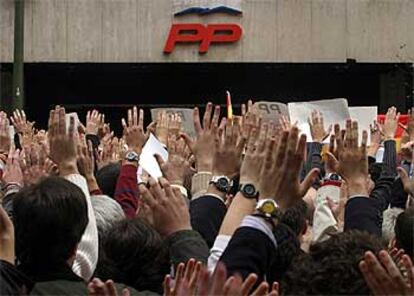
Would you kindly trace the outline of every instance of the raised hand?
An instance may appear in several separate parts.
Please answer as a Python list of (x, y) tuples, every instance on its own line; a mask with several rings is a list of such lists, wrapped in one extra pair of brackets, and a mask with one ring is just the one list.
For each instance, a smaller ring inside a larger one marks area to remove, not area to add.
[(47, 157), (47, 152), (44, 146), (42, 146), (36, 143), (34, 143), (28, 147), (24, 150), (25, 160), (24, 162), (21, 162), (21, 167), (23, 172), (24, 180), (24, 184), (29, 185), (36, 184), (40, 179), (56, 173), (57, 169), (56, 165)]
[(385, 116), (385, 119), (382, 127), (382, 131), (384, 135), (384, 140), (394, 140), (395, 135), (396, 131), (397, 131), (400, 114), (395, 107), (390, 107), (387, 112)]
[(197, 283), (202, 269), (205, 270), (205, 267), (202, 267), (202, 262), (198, 262), (194, 259), (190, 259), (186, 264), (180, 263), (177, 268), (174, 279), (174, 282), (170, 275), (166, 275), (163, 283), (164, 291), (164, 296), (175, 296), (181, 294), (185, 285), (186, 295), (196, 295)]
[(199, 111), (198, 107), (194, 108), (193, 116), (193, 120), (197, 136), (195, 140), (192, 140), (187, 134), (182, 134), (186, 142), (196, 159), (196, 163), (197, 171), (210, 172), (212, 171), (215, 152), (215, 142), (218, 130), (219, 119), (220, 113), (220, 106), (216, 106), (214, 110), (214, 114), (212, 116), (213, 108), (212, 103), (208, 103), (204, 114), (203, 121), (203, 125), (201, 125)]
[(286, 209), (292, 206), (305, 196), (306, 193), (319, 173), (318, 169), (311, 170), (302, 183), (300, 183), (299, 176), (303, 164), (306, 146), (306, 135), (299, 136), (299, 132), (298, 128), (294, 126), (290, 131), (284, 131), (281, 137), (279, 145), (277, 147), (274, 140), (269, 142), (265, 150), (265, 160), (260, 174), (260, 199), (273, 198), (277, 202), (281, 209)]
[(239, 174), (242, 161), (242, 154), (247, 138), (241, 134), (241, 127), (238, 120), (233, 121), (227, 120), (222, 136), (218, 136), (216, 139), (216, 143), (214, 159), (213, 166), (213, 175), (218, 176), (223, 175), (232, 178)]
[(165, 161), (158, 155), (155, 156), (157, 161), (164, 176), (171, 184), (183, 186), (186, 175), (190, 172), (191, 168), (189, 161), (190, 151), (184, 140), (180, 138), (177, 139), (175, 135), (171, 135), (168, 140), (168, 149), (169, 155), (167, 161)]
[(78, 172), (77, 167), (77, 146), (78, 138), (73, 116), (71, 117), (68, 131), (66, 131), (66, 127), (65, 108), (56, 105), (56, 108), (50, 112), (49, 123), (49, 128), (48, 132), (50, 152), (50, 158), (55, 162), (58, 167), (60, 175), (64, 176), (70, 174)]
[(179, 231), (192, 229), (191, 226), (189, 212), (186, 203), (179, 190), (171, 187), (170, 183), (164, 178), (159, 178), (159, 184), (155, 179), (151, 178), (149, 180), (149, 190), (143, 184), (139, 185), (139, 192), (145, 203), (151, 208), (153, 215), (153, 226), (162, 236), (167, 237), (172, 234)]
[(336, 170), (347, 183), (349, 196), (356, 195), (361, 195), (368, 196), (368, 171), (367, 148), (366, 149), (368, 135), (366, 131), (363, 131), (361, 146), (358, 145), (358, 122), (349, 120), (346, 123), (346, 133), (345, 140), (342, 144), (338, 154), (339, 162), (337, 163)]
[(9, 121), (7, 117), (7, 114), (2, 111), (0, 113), (0, 153), (3, 154), (7, 154), (9, 151), (11, 147), (11, 142), (9, 130), (9, 125), (10, 127)]
[(243, 281), (239, 275), (227, 277), (227, 271), (223, 263), (219, 262), (214, 273), (210, 275), (206, 268), (198, 263), (196, 264), (194, 260), (190, 259), (186, 266), (182, 262), (178, 267), (174, 285), (172, 285), (171, 277), (167, 275), (164, 282), (164, 296), (178, 296), (201, 295), (207, 295), (212, 296), (221, 295), (246, 296), (250, 295), (257, 296), (262, 295), (275, 296), (279, 295), (279, 288), (278, 283), (274, 283), (269, 292), (269, 284), (266, 282), (261, 282), (253, 292), (252, 290), (257, 281), (257, 275), (251, 274)]
[(401, 179), (402, 183), (403, 183), (403, 187), (406, 193), (412, 195), (410, 196), (414, 196), (414, 179), (410, 178), (404, 168), (400, 167), (398, 167), (397, 170)]
[(102, 129), (104, 125), (104, 115), (99, 113), (97, 110), (87, 111), (86, 122), (86, 131), (85, 129), (86, 134), (94, 135), (98, 135), (99, 129)]
[(138, 110), (135, 105), (133, 108), (128, 110), (128, 119), (127, 123), (124, 118), (122, 120), (123, 132), (125, 139), (128, 148), (137, 153), (140, 154), (147, 138), (144, 131), (144, 113), (143, 109)]
[(168, 131), (169, 135), (173, 135), (177, 137), (178, 137), (181, 131), (182, 125), (182, 119), (180, 115), (178, 114), (171, 114), (168, 119)]
[[(99, 278), (94, 278), (88, 285), (88, 295), (91, 296), (117, 296), (119, 295), (116, 289), (115, 284), (112, 280), (107, 280), (106, 282), (102, 282)], [(130, 296), (130, 291), (126, 288), (122, 290), (122, 296)]]
[(315, 110), (311, 112), (311, 116), (308, 120), (308, 121), (313, 142), (317, 142), (322, 143), (329, 135), (331, 131), (332, 127), (333, 126), (329, 126), (327, 130), (325, 130), (324, 121), (324, 119), (322, 113)]
[(25, 148), (29, 146), (33, 141), (34, 133), (34, 122), (31, 122), (27, 121), (26, 115), (24, 111), (22, 110), (14, 110), (13, 115), (10, 119), (14, 127), (16, 132), (19, 136), (20, 141), (23, 148)]
[(371, 291), (372, 295), (414, 295), (414, 268), (411, 260), (408, 255), (403, 255), (401, 261), (407, 272), (407, 279), (404, 278), (397, 266), (392, 259), (392, 258), (386, 251), (382, 250), (377, 257), (370, 251), (366, 252), (363, 260), (359, 263), (359, 267)]
[(14, 227), (8, 215), (0, 203), (0, 259), (8, 262), (13, 265), (15, 260), (15, 246)]
[(155, 131), (155, 135), (159, 141), (165, 145), (167, 145), (168, 138), (168, 134), (169, 116), (165, 110), (162, 110), (157, 113), (156, 127)]
[(18, 148), (17, 150), (11, 149), (8, 156), (5, 169), (3, 175), (2, 181), (7, 187), (7, 184), (15, 184), (21, 187), (23, 187), (24, 183), (23, 174), (20, 164), (22, 160), (22, 154), (20, 150)]
[(379, 125), (375, 119), (372, 125), (370, 123), (370, 135), (371, 143), (368, 149), (368, 153), (366, 153), (370, 156), (375, 157), (378, 150), (380, 146), (382, 139), (382, 127), (380, 124)]
[(255, 128), (252, 129), (248, 140), (246, 153), (242, 162), (240, 173), (240, 184), (253, 184), (258, 187), (259, 194), (261, 190), (260, 183), (260, 174), (265, 158), (266, 154), (265, 147), (268, 146), (271, 139), (267, 124), (262, 124), (259, 129)]

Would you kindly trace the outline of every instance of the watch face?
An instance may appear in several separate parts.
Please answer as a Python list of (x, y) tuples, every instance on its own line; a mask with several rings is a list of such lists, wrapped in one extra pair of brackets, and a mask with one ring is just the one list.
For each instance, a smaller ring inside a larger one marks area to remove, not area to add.
[(335, 181), (339, 181), (340, 179), (339, 175), (335, 174), (331, 174), (329, 178), (330, 180)]
[(219, 178), (216, 183), (217, 187), (221, 190), (226, 191), (228, 190), (228, 185), (229, 183), (227, 179), (225, 178)]
[(272, 214), (275, 210), (276, 209), (275, 204), (269, 201), (265, 202), (262, 206), (262, 210), (263, 212), (268, 214)]
[(126, 155), (126, 159), (129, 161), (138, 161), (138, 155), (132, 152), (128, 152)]
[(253, 196), (255, 195), (255, 191), (256, 191), (254, 186), (250, 184), (246, 184), (244, 187), (244, 190), (243, 190), (245, 194), (249, 196)]

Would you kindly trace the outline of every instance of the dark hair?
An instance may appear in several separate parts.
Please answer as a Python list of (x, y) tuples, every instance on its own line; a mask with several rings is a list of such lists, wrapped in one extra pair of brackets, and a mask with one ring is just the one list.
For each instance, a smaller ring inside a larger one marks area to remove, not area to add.
[(79, 187), (62, 178), (56, 177), (50, 177), (44, 179), (38, 183), (22, 190), (16, 194), (13, 201), (14, 213), (14, 220), (16, 239), (16, 254), (19, 261), (28, 270), (24, 270), (30, 275), (36, 275), (40, 270), (53, 266), (65, 264), (67, 260), (71, 257), (76, 246), (80, 241), (88, 222), (88, 216), (86, 199), (83, 193)]
[(395, 233), (396, 243), (396, 247), (404, 249), (405, 253), (414, 259), (414, 208), (408, 208), (403, 212), (398, 215), (394, 229)]
[(281, 223), (283, 223), (289, 226), (292, 231), (297, 235), (299, 235), (303, 233), (306, 229), (307, 225), (306, 221), (307, 219), (307, 212), (308, 208), (306, 202), (302, 200), (301, 201), (297, 203), (294, 207), (288, 208), (283, 214), (281, 219)]
[(101, 189), (102, 193), (113, 198), (114, 198), (115, 191), (118, 178), (120, 173), (121, 165), (118, 161), (117, 163), (111, 163), (103, 167), (97, 171), (96, 175), (96, 179), (100, 189)]
[(162, 294), (162, 285), (164, 276), (170, 272), (168, 248), (164, 243), (160, 235), (150, 226), (139, 218), (126, 219), (116, 222), (110, 230), (106, 232), (102, 240), (100, 253), (100, 257), (97, 268), (97, 276), (104, 280), (111, 279), (115, 281), (132, 287), (140, 291), (148, 290)]
[(367, 295), (371, 292), (357, 266), (363, 257), (365, 252), (369, 250), (377, 254), (384, 247), (379, 238), (364, 232), (352, 231), (336, 234), (324, 242), (317, 243), (311, 246), (309, 250), (309, 254), (304, 254), (295, 258), (292, 263), (282, 282), (282, 295), (339, 295), (344, 294), (359, 295), (363, 294)]

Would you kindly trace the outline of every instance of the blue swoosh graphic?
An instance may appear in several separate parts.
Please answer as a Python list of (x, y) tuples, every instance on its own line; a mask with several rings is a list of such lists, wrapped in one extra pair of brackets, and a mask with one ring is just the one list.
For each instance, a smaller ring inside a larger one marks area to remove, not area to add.
[(209, 15), (217, 13), (223, 13), (231, 15), (241, 15), (243, 11), (227, 6), (218, 6), (216, 7), (211, 8), (205, 7), (190, 7), (182, 10), (174, 14), (174, 16), (180, 16), (192, 14), (205, 15)]

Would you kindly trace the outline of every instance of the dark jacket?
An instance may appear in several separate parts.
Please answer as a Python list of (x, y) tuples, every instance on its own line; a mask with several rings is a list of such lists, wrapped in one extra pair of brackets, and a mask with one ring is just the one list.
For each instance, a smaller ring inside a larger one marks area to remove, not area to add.
[(209, 248), (212, 247), (217, 236), (223, 220), (226, 213), (227, 209), (224, 203), (217, 198), (209, 195), (205, 195), (194, 200), (190, 202), (190, 210), (191, 222), (193, 229), (200, 233), (203, 238), (206, 242)]
[[(241, 227), (237, 229), (220, 259), (226, 266), (229, 274), (240, 274), (244, 279), (251, 273), (256, 273), (259, 278), (258, 282), (260, 282), (265, 278), (270, 281), (281, 277), (282, 273), (286, 270), (290, 263), (296, 255), (300, 254), (300, 244), (297, 237), (291, 229), (283, 223), (279, 223), (273, 231), (273, 235), (277, 243), (277, 248), (273, 243), (269, 237), (261, 231), (251, 227)], [(285, 249), (290, 258), (283, 258), (278, 251), (279, 245), (288, 248), (289, 250)], [(274, 269), (277, 265), (280, 269)]]
[(166, 243), (168, 244), (170, 259), (173, 265), (176, 266), (181, 262), (186, 263), (189, 259), (193, 258), (197, 261), (201, 261), (205, 264), (207, 264), (209, 253), (209, 249), (207, 245), (199, 233), (193, 230), (184, 230), (175, 233), (170, 236), (166, 239)]
[(344, 227), (344, 231), (355, 230), (366, 231), (379, 237), (381, 237), (382, 223), (382, 206), (381, 202), (376, 199), (362, 196), (357, 196), (347, 201), (345, 208)]

